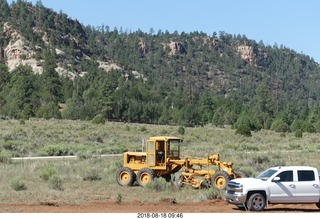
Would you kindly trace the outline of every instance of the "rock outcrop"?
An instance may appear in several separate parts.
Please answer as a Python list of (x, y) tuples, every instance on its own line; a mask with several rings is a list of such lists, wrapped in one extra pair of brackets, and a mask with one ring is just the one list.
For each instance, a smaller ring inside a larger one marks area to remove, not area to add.
[(9, 71), (11, 71), (17, 67), (19, 65), (27, 65), (31, 66), (31, 67), (35, 73), (41, 74), (42, 72), (41, 61), (39, 61), (34, 58), (35, 56), (35, 52), (28, 45), (28, 43), (26, 39), (16, 30), (12, 28), (9, 24), (10, 23), (4, 23), (4, 28), (3, 26), (4, 34), (5, 38), (10, 40), (7, 46), (5, 47), (4, 52), (4, 57), (6, 58)]
[(186, 49), (185, 48), (181, 43), (177, 42), (172, 42), (168, 43), (163, 43), (162, 46), (163, 44), (163, 48), (164, 52), (168, 47), (170, 51), (169, 50), (169, 55), (173, 55), (186, 53)]
[(237, 47), (237, 50), (240, 55), (242, 59), (248, 62), (252, 63), (255, 56), (255, 54), (253, 48), (250, 46), (245, 45), (241, 45)]
[[(8, 23), (4, 23), (3, 29), (4, 31), (4, 37), (9, 41), (8, 45), (4, 49), (0, 47), (0, 61), (6, 59), (9, 71), (14, 70), (17, 66), (22, 65), (27, 65), (31, 67), (34, 73), (38, 74), (42, 74), (43, 70), (42, 64), (43, 60), (38, 60), (35, 58), (36, 52), (29, 46), (30, 44), (24, 37)], [(57, 63), (57, 68), (55, 69), (60, 76), (66, 76), (73, 79), (78, 75), (82, 76), (86, 72), (78, 73), (64, 68), (64, 63)], [(122, 70), (122, 68), (114, 63), (108, 62), (97, 61), (99, 65), (105, 72), (109, 72), (113, 69)], [(32, 29), (36, 33), (41, 32), (42, 38), (45, 45), (49, 45), (47, 33), (43, 32), (36, 28)], [(56, 48), (55, 47), (55, 51), (60, 60), (64, 60), (66, 56), (66, 53), (60, 49)], [(86, 57), (89, 59), (91, 57)]]

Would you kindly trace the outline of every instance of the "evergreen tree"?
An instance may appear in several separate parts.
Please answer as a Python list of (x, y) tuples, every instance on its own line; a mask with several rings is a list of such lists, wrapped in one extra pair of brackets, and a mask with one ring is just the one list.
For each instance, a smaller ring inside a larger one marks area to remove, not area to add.
[(66, 101), (66, 105), (62, 112), (61, 113), (62, 119), (67, 119), (72, 120), (83, 119), (85, 118), (82, 118), (83, 101), (74, 93), (72, 98), (71, 98)]
[(224, 113), (225, 115), (225, 108), (223, 107), (219, 107), (215, 112), (213, 116), (213, 122), (212, 120), (213, 125), (214, 125), (218, 127), (223, 127), (225, 122)]
[[(172, 33), (159, 31), (155, 34), (152, 28), (148, 34), (139, 30), (128, 33), (121, 28), (112, 30), (107, 27), (84, 26), (76, 20), (69, 19), (62, 11), (58, 13), (44, 7), (41, 0), (36, 1), (35, 6), (23, 0), (13, 1), (10, 7), (6, 0), (0, 0), (0, 62), (5, 63), (4, 49), (11, 39), (10, 31), (20, 34), (27, 49), (34, 50), (37, 62), (42, 63), (43, 71), (42, 76), (16, 74), (30, 71), (20, 67), (12, 75), (7, 68), (0, 64), (0, 112), (13, 117), (34, 116), (35, 112), (37, 116), (47, 118), (51, 116), (56, 117), (58, 103), (66, 103), (66, 109), (61, 117), (73, 119), (90, 119), (99, 114), (106, 119), (191, 126), (212, 123), (218, 126), (231, 125), (236, 128), (243, 127), (253, 130), (267, 129), (282, 130), (293, 130), (302, 129), (312, 131), (312, 126), (318, 131), (320, 116), (320, 108), (317, 104), (320, 98), (320, 69), (318, 63), (307, 56), (295, 52), (281, 45), (265, 46), (262, 41), (257, 43), (243, 35), (233, 35), (223, 32), (209, 36), (202, 32), (180, 33), (176, 31)], [(239, 54), (239, 46), (246, 46), (253, 51), (250, 60), (243, 60)], [(68, 71), (72, 71), (75, 75), (73, 79), (59, 76), (56, 70), (58, 65)], [(4, 33), (3, 26), (8, 20), (11, 27), (8, 32)], [(117, 70), (109, 70), (115, 63)], [(298, 124), (298, 119), (304, 122), (304, 126)], [(54, 53), (60, 50), (59, 56)]]
[(43, 72), (41, 76), (42, 80), (42, 86), (41, 101), (44, 105), (45, 104), (52, 102), (58, 103), (62, 101), (63, 100), (62, 95), (61, 87), (62, 87), (59, 75), (58, 74), (55, 69), (57, 67), (56, 60), (56, 55), (54, 52), (50, 51), (46, 51), (44, 55), (44, 57)]
[(280, 118), (278, 119), (277, 119), (274, 121), (273, 122), (271, 126), (271, 130), (278, 132), (285, 132), (289, 131), (289, 127), (287, 123), (286, 123)]
[(34, 116), (36, 110), (38, 106), (37, 98), (38, 90), (36, 84), (37, 78), (33, 73), (31, 67), (23, 66), (19, 65), (11, 74), (12, 74), (10, 81), (3, 89), (1, 93), (1, 98), (3, 101), (2, 112), (6, 115), (12, 118), (24, 118), (22, 119), (28, 118)]
[(10, 14), (10, 9), (8, 4), (6, 0), (0, 0), (0, 23), (8, 19), (8, 18)]

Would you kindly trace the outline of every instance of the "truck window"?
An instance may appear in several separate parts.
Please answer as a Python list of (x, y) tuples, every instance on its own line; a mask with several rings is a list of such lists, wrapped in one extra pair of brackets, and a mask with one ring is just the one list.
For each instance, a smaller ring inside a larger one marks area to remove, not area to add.
[(310, 170), (298, 170), (298, 181), (314, 181), (315, 179), (314, 171)]
[(280, 177), (280, 182), (288, 182), (293, 181), (293, 171), (284, 171), (280, 173), (276, 176)]

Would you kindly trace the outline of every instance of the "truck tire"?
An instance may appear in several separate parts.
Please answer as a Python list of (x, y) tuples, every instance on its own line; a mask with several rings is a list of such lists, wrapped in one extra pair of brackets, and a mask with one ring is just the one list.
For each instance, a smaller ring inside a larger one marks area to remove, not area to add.
[(229, 180), (229, 174), (224, 171), (217, 171), (212, 175), (211, 180), (211, 182), (212, 186), (218, 188), (220, 190), (222, 190), (226, 188), (228, 180)]
[(137, 181), (140, 186), (144, 187), (154, 179), (154, 171), (148, 168), (143, 168), (139, 170), (137, 174)]
[(316, 206), (320, 209), (320, 200), (317, 204), (316, 202)]
[(116, 177), (117, 183), (122, 186), (132, 186), (136, 179), (136, 176), (132, 169), (127, 167), (121, 167), (118, 171)]
[(264, 196), (260, 193), (253, 193), (249, 198), (247, 203), (247, 207), (249, 210), (256, 211), (263, 211), (266, 205), (266, 200)]

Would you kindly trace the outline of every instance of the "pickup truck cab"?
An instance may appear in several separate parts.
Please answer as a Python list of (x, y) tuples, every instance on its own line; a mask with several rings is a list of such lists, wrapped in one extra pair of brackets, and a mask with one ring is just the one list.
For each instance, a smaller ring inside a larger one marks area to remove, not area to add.
[(243, 208), (254, 211), (261, 211), (270, 204), (301, 203), (315, 203), (319, 209), (320, 207), (320, 192), (319, 173), (316, 168), (307, 166), (280, 166), (267, 169), (255, 178), (241, 178), (230, 180), (227, 185), (225, 194), (226, 200), (229, 203), (234, 204), (240, 208)]

